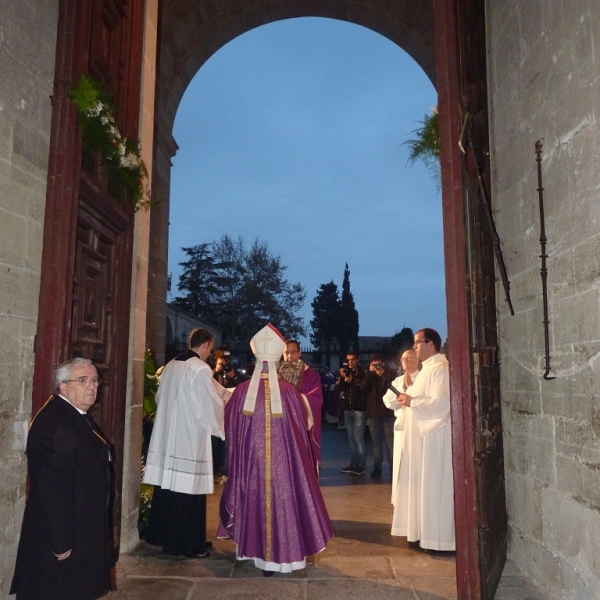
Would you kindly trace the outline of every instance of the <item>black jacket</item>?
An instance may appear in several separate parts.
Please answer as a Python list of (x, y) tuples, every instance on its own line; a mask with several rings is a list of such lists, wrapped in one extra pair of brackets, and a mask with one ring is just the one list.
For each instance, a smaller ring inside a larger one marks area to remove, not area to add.
[(347, 383), (341, 375), (336, 382), (336, 387), (340, 388), (344, 410), (365, 411), (367, 404), (367, 395), (365, 391), (361, 389), (360, 385), (365, 375), (365, 369), (359, 366), (352, 371), (352, 380)]
[(360, 387), (367, 395), (366, 414), (367, 418), (375, 418), (379, 419), (390, 418), (394, 418), (394, 411), (387, 408), (383, 402), (383, 398), (389, 385), (393, 381), (394, 377), (386, 366), (382, 375), (380, 376), (374, 371), (368, 370), (360, 383)]
[[(10, 593), (17, 593), (17, 600), (90, 600), (98, 598), (111, 588), (110, 572), (111, 562), (109, 547), (109, 505), (110, 483), (109, 444), (74, 407), (59, 396), (52, 396), (33, 420), (27, 440), (27, 458), (30, 487), (23, 520), (14, 576)], [(62, 554), (70, 549), (72, 554), (67, 558), (59, 562), (54, 554)]]

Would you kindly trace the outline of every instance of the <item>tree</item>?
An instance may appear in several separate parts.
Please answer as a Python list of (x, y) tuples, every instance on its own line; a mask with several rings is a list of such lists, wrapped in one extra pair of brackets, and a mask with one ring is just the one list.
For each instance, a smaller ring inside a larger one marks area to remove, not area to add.
[(413, 348), (414, 342), (414, 335), (412, 329), (404, 326), (402, 329), (392, 336), (391, 343), (391, 350), (395, 353), (400, 353)]
[(350, 290), (350, 273), (347, 262), (345, 266), (340, 307), (340, 318), (341, 318), (339, 339), (342, 354), (346, 352), (352, 347), (356, 350), (358, 349), (359, 317), (356, 309), (352, 292)]
[(216, 300), (220, 294), (220, 290), (217, 280), (218, 271), (212, 249), (212, 245), (208, 242), (190, 247), (183, 247), (182, 250), (188, 255), (188, 260), (179, 264), (184, 268), (178, 284), (178, 290), (185, 293), (183, 295), (175, 298), (173, 303), (198, 316), (202, 315), (206, 320), (214, 320), (214, 308)]
[(341, 304), (337, 285), (333, 281), (321, 285), (315, 297), (311, 303), (313, 314), (313, 318), (310, 323), (312, 330), (310, 337), (311, 342), (315, 347), (328, 351), (331, 343), (335, 337), (339, 342), (339, 337), (341, 326)]
[(245, 347), (255, 332), (271, 321), (287, 337), (297, 337), (305, 334), (304, 321), (298, 314), (304, 304), (306, 294), (301, 284), (287, 281), (283, 275), (287, 267), (282, 264), (280, 256), (271, 254), (267, 243), (256, 238), (248, 249), (240, 236), (236, 241), (225, 234), (220, 240), (183, 249), (190, 259), (180, 264), (184, 269), (177, 288), (185, 294), (174, 299), (174, 303), (188, 310), (199, 317), (214, 323), (223, 331), (223, 342), (232, 348)]

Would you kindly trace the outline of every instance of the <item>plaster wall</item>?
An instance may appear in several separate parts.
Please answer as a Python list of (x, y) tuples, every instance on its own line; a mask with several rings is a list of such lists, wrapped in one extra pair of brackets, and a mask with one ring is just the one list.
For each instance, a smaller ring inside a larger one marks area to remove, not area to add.
[(0, 569), (0, 597), (7, 597), (12, 575), (25, 499), (26, 462), (24, 452), (31, 409), (31, 393), (34, 359), (34, 339), (37, 323), (43, 229), (51, 114), (51, 98), (53, 91), (58, 0), (42, 0), (34, 3), (22, 0), (3, 0), (0, 4), (0, 139), (0, 294), (0, 441)]
[[(529, 0), (487, 0), (487, 16), (493, 206), (511, 285), (515, 316), (510, 316), (499, 288), (498, 313), (501, 356), (502, 392), (510, 557), (555, 599), (600, 599), (600, 235), (598, 103), (600, 83), (600, 4), (592, 0)], [(543, 139), (542, 161), (548, 264), (549, 331), (552, 381), (543, 380), (545, 360), (540, 249), (540, 223), (534, 143)]]

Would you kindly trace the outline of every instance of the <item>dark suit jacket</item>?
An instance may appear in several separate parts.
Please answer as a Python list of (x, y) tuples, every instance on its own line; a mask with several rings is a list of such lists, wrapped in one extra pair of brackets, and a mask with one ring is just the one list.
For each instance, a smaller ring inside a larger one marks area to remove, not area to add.
[[(32, 421), (27, 442), (27, 454), (30, 488), (25, 510), (11, 592), (17, 594), (17, 600), (90, 600), (98, 598), (111, 588), (110, 577), (111, 564), (109, 546), (108, 506), (110, 486), (109, 445), (74, 407), (59, 396), (52, 396)], [(56, 560), (55, 554), (61, 554), (72, 549), (70, 557), (61, 561)]]

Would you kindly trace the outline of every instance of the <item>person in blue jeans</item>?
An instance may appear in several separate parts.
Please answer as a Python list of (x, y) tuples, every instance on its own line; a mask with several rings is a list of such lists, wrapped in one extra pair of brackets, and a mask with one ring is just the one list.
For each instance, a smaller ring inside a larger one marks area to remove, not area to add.
[(388, 367), (383, 356), (379, 354), (374, 354), (371, 359), (369, 368), (360, 384), (360, 388), (367, 393), (366, 412), (366, 418), (373, 444), (373, 454), (374, 462), (371, 477), (380, 478), (382, 474), (382, 466), (385, 452), (386, 454), (391, 473), (393, 473), (393, 460), (394, 412), (386, 407), (383, 401), (383, 397), (395, 375)]
[(340, 370), (340, 374), (336, 384), (340, 391), (344, 409), (344, 417), (351, 455), (351, 464), (341, 470), (342, 472), (359, 476), (364, 474), (366, 465), (366, 453), (364, 436), (366, 425), (366, 405), (367, 395), (360, 385), (365, 375), (365, 369), (358, 365), (358, 353), (350, 351), (346, 356), (346, 362)]

